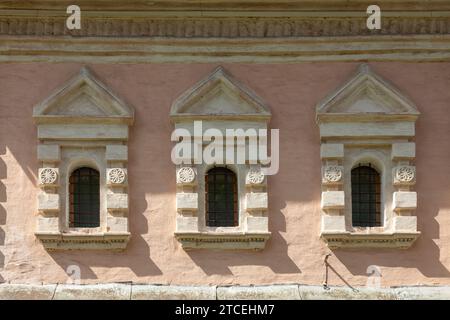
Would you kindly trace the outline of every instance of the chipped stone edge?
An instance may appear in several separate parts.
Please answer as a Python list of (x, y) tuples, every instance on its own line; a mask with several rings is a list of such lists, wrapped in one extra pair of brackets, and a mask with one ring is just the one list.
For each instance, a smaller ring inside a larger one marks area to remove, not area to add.
[(244, 300), (248, 299), (257, 300), (383, 300), (414, 300), (418, 299), (433, 300), (450, 300), (450, 286), (410, 286), (373, 289), (369, 288), (353, 288), (336, 286), (325, 289), (321, 286), (290, 284), (282, 284), (255, 286), (198, 286), (116, 283), (79, 285), (75, 284), (13, 284), (5, 283), (0, 285), (0, 300), (62, 300), (66, 299), (75, 300), (170, 300)]

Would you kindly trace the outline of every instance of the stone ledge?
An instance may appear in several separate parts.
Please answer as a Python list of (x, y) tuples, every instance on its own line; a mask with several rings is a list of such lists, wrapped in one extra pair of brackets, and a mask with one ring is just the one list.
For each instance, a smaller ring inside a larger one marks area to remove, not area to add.
[(326, 233), (322, 232), (321, 237), (327, 244), (330, 249), (347, 248), (389, 248), (406, 249), (410, 247), (420, 235), (420, 232), (411, 232), (405, 233), (401, 232), (391, 233), (379, 233), (365, 234), (345, 232), (339, 233)]
[(217, 300), (251, 300), (255, 299), (260, 300), (299, 300), (300, 296), (298, 288), (298, 285), (276, 285), (272, 286), (241, 286), (219, 287), (217, 289)]
[(183, 249), (214, 249), (237, 250), (260, 250), (264, 249), (265, 245), (271, 234), (270, 232), (254, 233), (206, 233), (198, 232), (186, 233), (178, 232), (174, 234), (176, 238), (182, 245)]
[(89, 234), (76, 234), (54, 233), (36, 232), (35, 235), (41, 242), (46, 250), (52, 251), (55, 250), (84, 250), (88, 249), (93, 250), (123, 250), (125, 249), (130, 238), (130, 233), (111, 233)]
[(132, 290), (131, 299), (134, 300), (216, 300), (216, 286), (180, 286), (172, 285), (168, 286), (164, 285), (133, 285)]
[(64, 38), (50, 37), (35, 38), (27, 36), (2, 36), (2, 42), (0, 46), (0, 62), (71, 62), (94, 63), (149, 63), (180, 62), (184, 63), (201, 62), (219, 63), (232, 62), (265, 63), (293, 63), (309, 61), (365, 61), (374, 59), (378, 61), (450, 61), (450, 35), (407, 35), (379, 36), (321, 37), (312, 41), (309, 37), (293, 38), (269, 38), (264, 41), (254, 38), (233, 39), (229, 38), (181, 39), (167, 39), (139, 37), (126, 38), (114, 37), (103, 38), (87, 37)]
[(24, 300), (28, 299), (41, 300), (65, 300), (69, 299), (78, 300), (84, 299), (93, 300), (135, 300), (139, 299), (158, 300), (172, 299), (181, 300), (187, 299), (210, 300), (241, 300), (252, 299), (269, 300), (273, 299), (284, 300), (292, 299), (309, 300), (348, 300), (352, 299), (371, 300), (411, 300), (420, 299), (433, 300), (450, 299), (450, 286), (412, 286), (377, 288), (358, 287), (352, 288), (340, 286), (332, 286), (326, 289), (318, 285), (280, 284), (253, 286), (215, 286), (163, 285), (141, 284), (108, 283), (104, 284), (77, 285), (71, 284), (0, 284), (0, 300)]
[[(193, 15), (198, 16), (204, 16), (211, 12), (224, 12), (228, 15), (232, 13), (239, 13), (249, 16), (254, 10), (256, 15), (267, 13), (271, 17), (275, 11), (278, 15), (285, 13), (290, 16), (296, 12), (325, 12), (331, 14), (337, 11), (362, 11), (361, 15), (366, 11), (368, 0), (341, 1), (331, 0), (285, 0), (281, 1), (265, 0), (241, 0), (237, 1), (221, 0), (191, 0), (187, 1), (173, 0), (151, 0), (151, 7), (148, 0), (135, 0), (131, 2), (123, 1), (78, 0), (77, 4), (81, 6), (88, 16), (107, 16), (117, 12), (126, 17), (136, 17), (129, 13), (147, 13), (154, 12), (176, 17)], [(429, 11), (450, 10), (450, 5), (447, 1), (439, 0), (429, 0), (425, 1), (415, 0), (380, 0), (376, 2), (388, 13), (397, 9), (407, 14), (413, 11)], [(65, 12), (67, 2), (55, 0), (35, 0), (31, 1), (4, 1), (0, 2), (0, 8), (8, 12), (14, 10), (26, 11), (30, 10), (51, 11), (51, 16), (62, 16)]]
[(52, 300), (57, 286), (57, 284), (40, 285), (24, 284), (8, 284), (0, 284), (0, 300)]
[(71, 300), (75, 299), (84, 300), (130, 300), (131, 294), (131, 284), (123, 284), (111, 283), (113, 284), (89, 285), (58, 285), (55, 291), (54, 300)]

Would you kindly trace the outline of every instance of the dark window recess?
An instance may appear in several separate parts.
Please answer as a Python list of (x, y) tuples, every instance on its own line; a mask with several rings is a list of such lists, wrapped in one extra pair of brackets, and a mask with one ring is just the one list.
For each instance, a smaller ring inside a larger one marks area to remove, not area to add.
[(100, 227), (100, 216), (99, 212), (100, 204), (99, 171), (89, 168), (84, 167), (75, 170), (71, 175), (69, 181), (69, 227)]
[(206, 213), (206, 225), (214, 227), (230, 227), (238, 225), (237, 187), (236, 176), (234, 172), (226, 168), (220, 167), (209, 169), (205, 177), (205, 191)]
[(380, 175), (371, 165), (355, 167), (351, 172), (352, 204), (352, 225), (355, 227), (374, 227), (381, 226), (381, 188)]

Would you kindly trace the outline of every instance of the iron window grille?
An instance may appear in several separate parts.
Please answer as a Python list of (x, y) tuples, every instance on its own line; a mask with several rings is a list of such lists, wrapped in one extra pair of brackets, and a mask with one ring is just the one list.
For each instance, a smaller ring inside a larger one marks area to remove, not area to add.
[(381, 226), (381, 189), (380, 174), (370, 165), (361, 165), (351, 170), (351, 176), (352, 214), (352, 225), (355, 227), (377, 227)]
[(94, 169), (84, 167), (75, 170), (72, 173), (69, 180), (69, 227), (78, 228), (84, 227), (89, 228), (100, 227), (100, 199), (99, 172)]
[(207, 226), (218, 227), (230, 227), (238, 225), (237, 187), (236, 176), (234, 172), (224, 167), (216, 167), (209, 170), (205, 176), (206, 224)]

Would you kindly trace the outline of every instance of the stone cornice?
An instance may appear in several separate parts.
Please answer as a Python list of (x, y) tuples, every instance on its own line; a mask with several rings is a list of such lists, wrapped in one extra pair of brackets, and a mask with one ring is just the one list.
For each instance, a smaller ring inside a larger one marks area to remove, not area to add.
[(189, 233), (181, 232), (176, 232), (175, 235), (176, 239), (181, 242), (183, 248), (187, 250), (194, 249), (219, 249), (228, 250), (226, 249), (235, 250), (260, 250), (264, 249), (266, 243), (270, 237), (271, 233), (270, 232), (250, 233), (209, 233), (193, 232)]
[(346, 232), (348, 233), (322, 233), (321, 237), (327, 244), (330, 249), (349, 248), (387, 248), (408, 249), (417, 239), (420, 235), (420, 232), (410, 233), (404, 233), (400, 232), (392, 233), (383, 233), (363, 234)]
[[(450, 2), (443, 1), (409, 1), (405, 0), (379, 1), (383, 11), (381, 30), (367, 30), (365, 6), (371, 1), (359, 0), (342, 2), (337, 0), (317, 1), (308, 0), (266, 1), (221, 1), (217, 0), (195, 1), (152, 1), (151, 5), (144, 1), (79, 1), (82, 11), (81, 30), (68, 30), (65, 26), (66, 17), (65, 6), (68, 1), (49, 1), (20, 1), (0, 1), (0, 62), (28, 62), (32, 61), (116, 63), (201, 62), (251, 62), (266, 63), (316, 61), (450, 61)], [(256, 6), (261, 9), (250, 10)]]
[[(139, 11), (156, 11), (161, 10), (170, 11), (174, 10), (207, 11), (227, 10), (228, 11), (250, 11), (259, 10), (263, 11), (304, 10), (316, 10), (320, 11), (327, 10), (365, 10), (368, 5), (374, 4), (372, 0), (350, 0), (346, 1), (338, 0), (281, 0), (277, 1), (269, 0), (154, 0), (150, 1), (144, 0), (131, 0), (127, 1), (119, 0), (79, 0), (75, 3), (86, 10), (99, 11), (113, 10), (122, 11), (130, 11), (134, 10)], [(418, 10), (450, 10), (450, 3), (445, 0), (379, 0), (375, 2), (385, 10), (417, 11)], [(68, 5), (75, 4), (70, 0), (30, 0), (26, 1), (2, 0), (0, 3), (0, 9), (17, 9), (21, 10), (28, 9), (43, 10), (41, 9), (54, 10), (64, 10)]]
[(291, 63), (309, 61), (450, 61), (450, 35), (411, 35), (407, 36), (377, 36), (297, 38), (241, 39), (181, 39), (139, 38), (49, 37), (36, 38), (32, 37), (2, 36), (0, 43), (0, 63), (9, 62), (70, 62), (93, 63), (159, 63), (166, 62), (189, 63), (193, 62), (210, 63), (242, 62), (251, 63)]
[(46, 250), (52, 251), (57, 250), (118, 250), (116, 251), (124, 250), (131, 236), (130, 233), (112, 233), (90, 234), (70, 234), (60, 233), (36, 232), (35, 235), (41, 242)]

